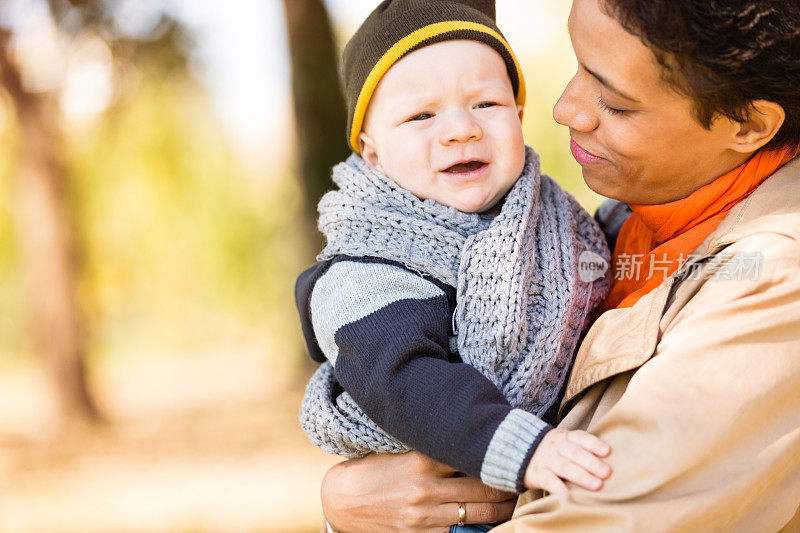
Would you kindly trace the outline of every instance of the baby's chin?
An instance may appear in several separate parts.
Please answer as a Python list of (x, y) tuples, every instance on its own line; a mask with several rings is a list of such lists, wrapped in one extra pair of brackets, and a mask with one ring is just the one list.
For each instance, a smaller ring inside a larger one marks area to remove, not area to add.
[(499, 202), (502, 195), (500, 197), (493, 191), (486, 190), (479, 187), (476, 187), (450, 194), (448, 197), (438, 201), (441, 203), (465, 213), (482, 213), (492, 211)]

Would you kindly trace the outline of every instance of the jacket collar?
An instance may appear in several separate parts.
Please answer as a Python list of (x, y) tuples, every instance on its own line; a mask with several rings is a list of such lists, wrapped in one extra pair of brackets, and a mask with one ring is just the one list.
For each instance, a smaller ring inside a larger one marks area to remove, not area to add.
[(747, 198), (735, 206), (720, 223), (717, 228), (697, 249), (693, 255), (702, 257), (711, 254), (732, 243), (754, 234), (765, 232), (782, 234), (800, 240), (800, 155), (785, 165), (763, 183)]
[[(609, 310), (599, 317), (581, 344), (561, 408), (562, 413), (569, 402), (589, 387), (613, 375), (638, 368), (651, 358), (658, 343), (661, 320), (675, 282), (683, 277), (695, 263), (703, 261), (734, 242), (758, 233), (782, 234), (800, 241), (800, 156), (782, 167), (763, 183), (747, 198), (732, 209), (715, 230), (694, 252), (681, 268), (631, 308)], [(605, 339), (602, 348), (595, 347), (594, 342), (600, 335)], [(615, 335), (608, 336), (609, 329), (615, 331)]]

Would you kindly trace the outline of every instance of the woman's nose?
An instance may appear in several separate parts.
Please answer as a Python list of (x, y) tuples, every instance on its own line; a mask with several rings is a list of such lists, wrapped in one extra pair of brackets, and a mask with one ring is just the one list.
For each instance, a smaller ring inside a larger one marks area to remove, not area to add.
[(448, 145), (454, 143), (463, 143), (474, 140), (479, 140), (482, 136), (482, 128), (476, 119), (468, 111), (458, 110), (446, 114), (442, 119), (442, 123), (440, 133), (440, 142), (444, 145)]
[(556, 122), (573, 130), (584, 132), (591, 132), (599, 126), (599, 119), (596, 107), (587, 86), (581, 82), (576, 74), (568, 84), (553, 109), (553, 116)]

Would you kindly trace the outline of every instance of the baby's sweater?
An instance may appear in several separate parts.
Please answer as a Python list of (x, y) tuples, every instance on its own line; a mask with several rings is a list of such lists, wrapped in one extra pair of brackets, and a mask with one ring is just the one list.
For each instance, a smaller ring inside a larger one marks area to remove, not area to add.
[(399, 263), (377, 258), (339, 256), (318, 263), (301, 274), (296, 282), (295, 295), (303, 332), (311, 357), (318, 362), (330, 361), (338, 383), (373, 421), (395, 438), (424, 454), (497, 488), (522, 491), (525, 470), (535, 449), (551, 426), (527, 411), (513, 408), (496, 386), (475, 368), (462, 362), (456, 351), (452, 321), (456, 303), (456, 289), (439, 280), (411, 271)]

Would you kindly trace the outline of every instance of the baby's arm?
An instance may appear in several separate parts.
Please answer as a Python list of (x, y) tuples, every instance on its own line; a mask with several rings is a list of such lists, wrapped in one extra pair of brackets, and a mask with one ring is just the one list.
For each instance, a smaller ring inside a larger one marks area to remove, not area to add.
[(446, 289), (399, 266), (368, 260), (343, 260), (324, 266), (324, 274), (308, 274), (298, 282), (297, 299), (301, 315), (309, 321), (304, 327), (307, 334), (313, 332), (314, 342), (333, 366), (338, 381), (370, 418), (386, 431), (415, 449), (500, 489), (523, 491), (526, 468), (536, 447), (551, 427), (531, 413), (512, 407), (496, 387), (471, 365), (448, 361), (451, 310)]

